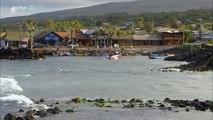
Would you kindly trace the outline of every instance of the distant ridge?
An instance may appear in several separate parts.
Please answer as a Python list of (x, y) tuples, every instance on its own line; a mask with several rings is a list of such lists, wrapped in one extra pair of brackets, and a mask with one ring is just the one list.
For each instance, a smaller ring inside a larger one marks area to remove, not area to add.
[(208, 8), (212, 8), (212, 0), (138, 0), (140, 1), (126, 2), (119, 2), (109, 3), (98, 5), (87, 7), (82, 8), (70, 9), (58, 11), (43, 13), (36, 14), (28, 16), (24, 16), (7, 18), (1, 20), (2, 22), (6, 21), (23, 20), (29, 17), (44, 21), (50, 19), (66, 19), (73, 16), (94, 16), (107, 14), (114, 13), (123, 13), (125, 12), (129, 14), (138, 14), (146, 12), (161, 12), (180, 11), (184, 11), (190, 9)]

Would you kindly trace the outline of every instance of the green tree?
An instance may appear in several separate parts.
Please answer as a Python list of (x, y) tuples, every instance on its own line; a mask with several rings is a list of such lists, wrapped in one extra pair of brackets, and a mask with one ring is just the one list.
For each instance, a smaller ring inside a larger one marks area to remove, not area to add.
[(124, 31), (123, 31), (118, 27), (116, 27), (115, 30), (115, 35), (116, 35), (118, 39), (118, 43), (120, 46), (120, 36), (124, 35), (125, 34)]
[(133, 26), (140, 28), (141, 30), (144, 29), (144, 23), (145, 21), (143, 17), (142, 17), (138, 18), (138, 19), (135, 25)]
[(153, 22), (146, 22), (144, 25), (144, 30), (145, 28), (146, 32), (152, 33), (153, 31)]
[(167, 24), (167, 28), (168, 27), (176, 29), (179, 29), (180, 25), (179, 21), (175, 18), (173, 18), (175, 17), (171, 18)]
[(69, 32), (69, 38), (72, 42), (73, 45), (75, 37), (77, 31), (80, 30), (81, 26), (82, 27), (79, 21), (64, 21), (61, 25), (63, 29)]
[(37, 23), (35, 20), (31, 19), (27, 19), (25, 25), (26, 23), (26, 25), (28, 32), (28, 36), (31, 41), (30, 47), (32, 52), (34, 53), (33, 48), (33, 42), (34, 44), (33, 38), (33, 34), (36, 29)]
[(127, 33), (127, 36), (129, 36), (131, 40), (131, 48), (133, 48), (133, 43), (134, 39), (133, 36), (137, 33), (133, 30), (129, 30), (125, 33)]

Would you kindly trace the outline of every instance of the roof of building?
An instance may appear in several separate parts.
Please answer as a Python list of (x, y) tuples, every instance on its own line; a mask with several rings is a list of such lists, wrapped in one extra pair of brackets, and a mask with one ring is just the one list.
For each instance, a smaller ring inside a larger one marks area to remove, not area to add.
[(53, 33), (57, 35), (61, 38), (64, 38), (55, 32), (53, 31), (43, 30), (41, 31), (40, 31), (34, 34), (33, 37), (35, 40), (41, 39), (51, 33)]
[(69, 36), (69, 32), (57, 32), (55, 33), (61, 36), (61, 37), (68, 38)]
[(91, 29), (87, 31), (83, 34), (90, 35), (91, 35), (95, 33), (97, 31), (95, 29)]
[[(124, 36), (119, 36), (119, 40), (132, 40), (130, 39), (139, 40), (163, 40), (160, 36), (156, 35), (144, 34), (140, 35), (142, 34), (137, 34), (133, 35), (132, 39), (131, 36), (127, 36), (123, 35)], [(113, 39), (118, 39), (118, 37), (117, 36), (113, 36)]]
[(156, 35), (144, 34), (146, 35), (135, 35), (133, 36), (134, 40), (163, 40), (160, 36)]
[(159, 33), (164, 33), (162, 32), (171, 33), (180, 33), (181, 31), (177, 29), (170, 28), (158, 27), (153, 30)]

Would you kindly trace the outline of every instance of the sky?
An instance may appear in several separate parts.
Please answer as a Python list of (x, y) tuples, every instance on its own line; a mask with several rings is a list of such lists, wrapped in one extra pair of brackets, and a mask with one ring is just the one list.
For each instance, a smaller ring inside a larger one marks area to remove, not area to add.
[(84, 7), (101, 4), (103, 3), (114, 2), (134, 1), (136, 0), (0, 0), (1, 1), (0, 5), (1, 7), (1, 11), (0, 18), (12, 17), (17, 16), (21, 16), (33, 14), (37, 13), (54, 11), (68, 9)]

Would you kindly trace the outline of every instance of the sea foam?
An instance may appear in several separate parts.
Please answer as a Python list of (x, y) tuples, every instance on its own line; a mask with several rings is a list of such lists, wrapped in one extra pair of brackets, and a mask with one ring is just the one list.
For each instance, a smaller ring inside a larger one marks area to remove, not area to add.
[(1, 93), (2, 95), (7, 94), (7, 95), (12, 93), (16, 93), (24, 90), (19, 86), (17, 81), (13, 78), (10, 78), (0, 77), (0, 85)]
[(12, 94), (4, 97), (0, 97), (1, 102), (2, 101), (11, 102), (15, 102), (20, 105), (24, 105), (28, 106), (33, 105), (33, 101), (28, 98), (27, 97), (23, 95)]

